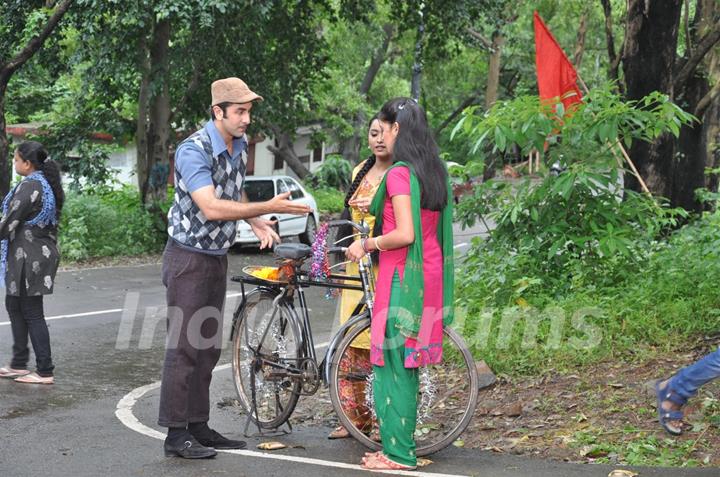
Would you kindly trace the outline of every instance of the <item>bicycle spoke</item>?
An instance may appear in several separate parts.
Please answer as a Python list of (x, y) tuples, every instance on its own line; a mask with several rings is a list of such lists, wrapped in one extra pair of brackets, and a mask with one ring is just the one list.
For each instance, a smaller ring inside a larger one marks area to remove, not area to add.
[(244, 309), (238, 312), (238, 318), (241, 322), (234, 339), (233, 372), (237, 391), (241, 402), (246, 409), (255, 412), (253, 417), (260, 426), (266, 428), (275, 428), (285, 422), (297, 403), (299, 382), (293, 377), (299, 375), (296, 364), (300, 351), (300, 341), (290, 320), (286, 318), (280, 306), (275, 306), (274, 298), (271, 294), (254, 292), (248, 295), (248, 302)]
[[(427, 455), (452, 443), (468, 424), (476, 405), (477, 395), (477, 376), (473, 361), (457, 335), (446, 332), (443, 345), (444, 359), (440, 364), (420, 368), (418, 377), (419, 385), (417, 401), (418, 407), (415, 437), (418, 455)], [(343, 425), (347, 427), (351, 434), (367, 446), (376, 449), (380, 446), (368, 436), (371, 427), (377, 429), (372, 386), (373, 380), (372, 369), (369, 365), (369, 352), (363, 360), (358, 352), (363, 342), (361, 330), (352, 330), (341, 344), (333, 360), (331, 372), (331, 399)]]

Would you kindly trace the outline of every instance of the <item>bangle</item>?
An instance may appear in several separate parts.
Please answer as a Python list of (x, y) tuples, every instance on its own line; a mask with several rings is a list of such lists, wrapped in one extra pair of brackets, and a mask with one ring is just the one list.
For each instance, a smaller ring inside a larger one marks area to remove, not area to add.
[(387, 249), (385, 249), (381, 248), (379, 241), (382, 236), (379, 236), (375, 238), (375, 246), (378, 251), (383, 252), (387, 251)]
[(366, 246), (367, 238), (362, 238), (361, 241), (361, 246), (363, 250), (366, 254), (371, 252), (366, 248)]

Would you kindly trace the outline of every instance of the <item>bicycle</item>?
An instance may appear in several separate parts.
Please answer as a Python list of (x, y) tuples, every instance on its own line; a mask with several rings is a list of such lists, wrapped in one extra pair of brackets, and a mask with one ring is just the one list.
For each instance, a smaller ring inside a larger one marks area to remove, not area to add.
[[(361, 348), (360, 342), (369, 329), (374, 293), (374, 278), (371, 259), (367, 255), (359, 263), (359, 277), (331, 273), (326, 281), (314, 280), (302, 266), (312, 253), (310, 246), (299, 244), (281, 244), (275, 247), (275, 253), (281, 260), (285, 276), (277, 281), (250, 276), (234, 276), (231, 280), (241, 283), (243, 298), (233, 316), (231, 339), (233, 377), (239, 400), (253, 423), (261, 430), (277, 430), (290, 419), (300, 396), (315, 394), (323, 382), (329, 387), (331, 402), (340, 422), (356, 439), (369, 448), (379, 450), (383, 446), (374, 439), (370, 427), (359, 428), (354, 424), (360, 420), (372, 423), (372, 368), (368, 362), (353, 363), (348, 357), (352, 348)], [(442, 364), (422, 368), (419, 372), (418, 423), (415, 437), (418, 456), (428, 455), (449, 446), (464, 431), (471, 419), (477, 403), (478, 377), (473, 359), (462, 338), (451, 327), (444, 330), (443, 352), (444, 358)], [(304, 289), (309, 286), (363, 291), (363, 297), (351, 316), (332, 337), (322, 361), (318, 364)], [(365, 382), (365, 403), (358, 406), (340, 394), (341, 382)], [(329, 227), (350, 224), (361, 238), (370, 234), (366, 226), (342, 220), (328, 222)], [(328, 247), (328, 254), (345, 253), (345, 247)], [(254, 289), (245, 294), (245, 284), (255, 285)], [(330, 269), (340, 266), (348, 262), (340, 262)]]

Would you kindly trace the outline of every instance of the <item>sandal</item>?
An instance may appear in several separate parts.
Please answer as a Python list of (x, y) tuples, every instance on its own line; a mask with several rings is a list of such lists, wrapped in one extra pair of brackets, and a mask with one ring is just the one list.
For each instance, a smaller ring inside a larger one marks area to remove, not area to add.
[(337, 427), (328, 435), (328, 439), (334, 440), (335, 439), (341, 439), (348, 438), (350, 437), (350, 433), (343, 425)]
[(30, 374), (30, 371), (25, 369), (15, 369), (9, 366), (0, 368), (0, 378), (13, 378), (13, 379), (18, 377), (23, 376)]
[(658, 380), (655, 384), (655, 388), (657, 404), (658, 419), (661, 426), (670, 434), (674, 436), (680, 435), (683, 431), (682, 427), (677, 427), (671, 424), (671, 422), (683, 420), (684, 414), (682, 410), (664, 409), (662, 406), (663, 403), (668, 401), (679, 406), (684, 406), (687, 400), (678, 395), (670, 389), (670, 381), (669, 379), (663, 388), (659, 388), (663, 380)]
[(54, 376), (45, 377), (41, 376), (34, 372), (26, 375), (15, 378), (15, 382), (29, 384), (37, 384), (50, 385), (54, 384)]
[(367, 458), (373, 457), (378, 455), (382, 453), (382, 451), (377, 451), (375, 452), (365, 452), (364, 455), (363, 460)]
[(391, 460), (381, 452), (377, 453), (377, 454), (363, 458), (361, 466), (362, 468), (370, 470), (404, 470), (409, 471), (416, 470), (418, 466), (410, 466), (397, 463)]

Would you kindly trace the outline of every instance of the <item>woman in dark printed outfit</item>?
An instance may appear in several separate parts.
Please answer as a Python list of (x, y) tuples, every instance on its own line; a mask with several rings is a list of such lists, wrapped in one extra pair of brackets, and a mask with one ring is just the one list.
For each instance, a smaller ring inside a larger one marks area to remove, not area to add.
[[(44, 315), (43, 296), (52, 293), (60, 257), (57, 245), (57, 226), (64, 199), (64, 194), (60, 180), (60, 171), (57, 163), (49, 159), (44, 147), (39, 142), (29, 141), (19, 145), (15, 152), (14, 161), (15, 171), (25, 178), (4, 198), (0, 226), (0, 238), (2, 242), (0, 254), (0, 283), (6, 287), (6, 308), (10, 319), (13, 336), (13, 357), (10, 365), (0, 368), (0, 377), (14, 378), (16, 382), (35, 384), (54, 384), (54, 379), (49, 334)], [(29, 359), (28, 336), (31, 341), (36, 358), (36, 372), (32, 373), (27, 369)]]

